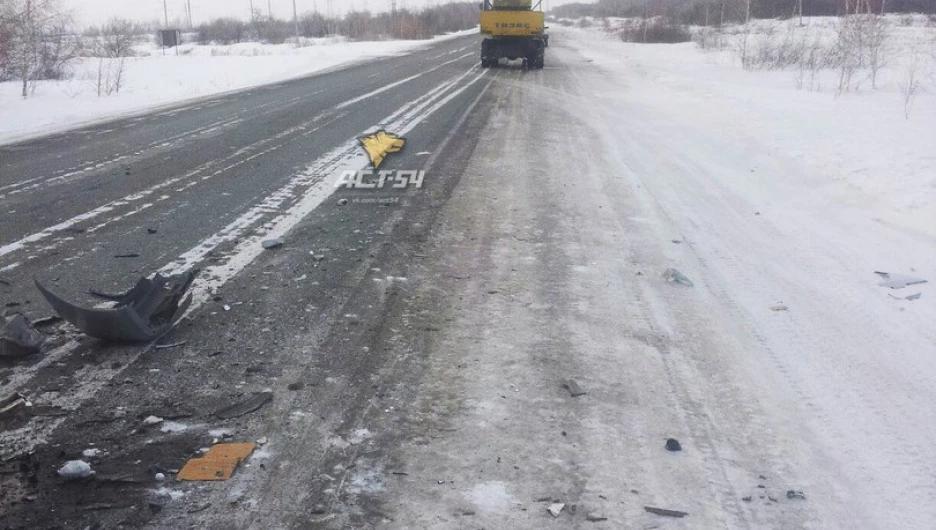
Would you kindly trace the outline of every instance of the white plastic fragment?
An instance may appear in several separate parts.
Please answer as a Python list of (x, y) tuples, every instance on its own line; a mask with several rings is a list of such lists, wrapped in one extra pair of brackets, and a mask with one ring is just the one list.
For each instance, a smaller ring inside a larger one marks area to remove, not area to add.
[(72, 461), (68, 461), (63, 467), (58, 470), (58, 475), (67, 480), (77, 480), (87, 478), (93, 476), (95, 473), (87, 462), (79, 460)]

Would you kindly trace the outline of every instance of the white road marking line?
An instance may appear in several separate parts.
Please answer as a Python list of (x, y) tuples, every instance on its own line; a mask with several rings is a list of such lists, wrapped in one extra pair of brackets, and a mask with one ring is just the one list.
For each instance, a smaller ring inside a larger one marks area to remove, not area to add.
[[(240, 218), (160, 270), (164, 274), (175, 274), (203, 261), (216, 242), (226, 241), (235, 233), (243, 234), (246, 229), (268, 213), (280, 214), (263, 224), (271, 226), (265, 234), (257, 234), (239, 243), (226, 261), (206, 268), (192, 289), (193, 301), (189, 315), (206, 301), (212, 292), (222, 286), (258, 257), (262, 252), (261, 238), (282, 236), (292, 229), (335, 192), (335, 184), (345, 169), (360, 169), (368, 165), (368, 157), (359, 147), (355, 137), (316, 161), (282, 188), (268, 197)], [(484, 77), (488, 71), (483, 71), (455, 90), (448, 91), (477, 70), (476, 64), (464, 74), (403, 106), (374, 127), (391, 129), (402, 135), (408, 133), (438, 110)], [(52, 434), (67, 418), (36, 418), (24, 427), (0, 433), (0, 459), (7, 460), (32, 450), (39, 445), (47, 443)], [(68, 410), (77, 409), (85, 401), (91, 398), (142, 355), (144, 348), (127, 355), (121, 368), (113, 369), (95, 367), (81, 374), (81, 384), (69, 390), (68, 396), (57, 400), (56, 405)], [(50, 352), (36, 365), (13, 375), (2, 392), (8, 393), (28, 383), (41, 368), (57, 362), (77, 348), (78, 342), (70, 342)], [(295, 199), (289, 207), (281, 207), (288, 199)]]

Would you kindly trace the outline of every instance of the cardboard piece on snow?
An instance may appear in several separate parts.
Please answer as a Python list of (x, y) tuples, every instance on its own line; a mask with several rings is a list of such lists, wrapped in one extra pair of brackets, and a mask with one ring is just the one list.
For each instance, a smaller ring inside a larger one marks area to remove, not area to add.
[(214, 445), (203, 457), (190, 459), (176, 477), (180, 480), (187, 481), (218, 481), (229, 480), (240, 463), (247, 459), (257, 446), (255, 443), (227, 443)]

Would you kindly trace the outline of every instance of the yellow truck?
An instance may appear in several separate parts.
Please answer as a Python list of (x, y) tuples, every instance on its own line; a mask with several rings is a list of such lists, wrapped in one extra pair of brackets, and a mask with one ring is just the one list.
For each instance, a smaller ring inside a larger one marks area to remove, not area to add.
[(534, 6), (532, 0), (484, 0), (481, 6), (481, 32), (489, 36), (482, 41), (481, 60), (482, 67), (489, 68), (497, 66), (503, 57), (510, 60), (523, 59), (523, 66), (528, 69), (542, 69), (545, 64), (545, 49), (548, 45), (544, 14), (540, 9), (541, 1)]

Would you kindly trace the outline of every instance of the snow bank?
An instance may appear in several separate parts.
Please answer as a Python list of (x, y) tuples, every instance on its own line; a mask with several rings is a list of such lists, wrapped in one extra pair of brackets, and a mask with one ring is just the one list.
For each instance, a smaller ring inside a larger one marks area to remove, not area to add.
[(435, 42), (477, 32), (470, 30), (439, 37), (432, 41), (405, 41), (351, 42), (341, 39), (304, 39), (302, 47), (248, 43), (229, 45), (183, 46), (178, 51), (168, 50), (164, 56), (161, 50), (152, 46), (140, 46), (139, 57), (127, 58), (124, 85), (118, 94), (98, 97), (97, 82), (100, 59), (83, 59), (75, 63), (73, 80), (37, 82), (35, 93), (24, 101), (20, 96), (21, 85), (17, 82), (0, 83), (0, 143), (8, 143), (189, 100), (282, 81), (372, 58), (401, 55)]
[[(877, 90), (872, 90), (864, 72), (858, 73), (859, 91), (836, 95), (837, 71), (823, 70), (813, 89), (798, 87), (796, 66), (787, 70), (745, 71), (735, 50), (704, 52), (694, 44), (628, 44), (597, 30), (563, 29), (576, 35), (568, 43), (593, 62), (615, 73), (625, 83), (653, 89), (628, 91), (621, 96), (629, 103), (655, 108), (667, 107), (673, 116), (681, 116), (688, 126), (706, 128), (717, 134), (730, 135), (741, 145), (754, 139), (773, 145), (775, 153), (794, 158), (809, 170), (800, 174), (787, 174), (779, 184), (791, 200), (827, 201), (840, 207), (874, 211), (881, 220), (936, 236), (936, 28), (919, 26), (908, 27), (894, 24), (886, 66), (881, 73)], [(911, 52), (918, 54), (921, 86), (909, 116), (905, 117), (902, 86)], [(827, 19), (815, 23), (814, 30), (829, 34), (831, 21)], [(740, 187), (759, 186), (753, 174), (751, 181), (736, 183)], [(785, 27), (785, 22), (772, 21), (774, 25)]]

